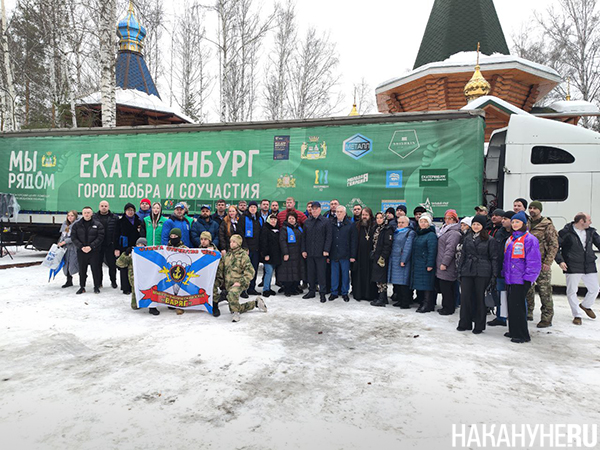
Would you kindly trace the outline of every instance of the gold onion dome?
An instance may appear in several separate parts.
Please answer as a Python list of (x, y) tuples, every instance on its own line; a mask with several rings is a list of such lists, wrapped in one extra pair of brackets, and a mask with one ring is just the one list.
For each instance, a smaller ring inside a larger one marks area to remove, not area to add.
[(359, 116), (359, 114), (357, 110), (356, 104), (353, 104), (353, 106), (351, 112), (350, 111), (349, 116)]
[(475, 71), (471, 79), (466, 85), (464, 89), (464, 93), (468, 103), (482, 96), (488, 95), (491, 89), (491, 86), (483, 76), (480, 71), (479, 58), (479, 45), (478, 43), (477, 56), (477, 63), (475, 67)]

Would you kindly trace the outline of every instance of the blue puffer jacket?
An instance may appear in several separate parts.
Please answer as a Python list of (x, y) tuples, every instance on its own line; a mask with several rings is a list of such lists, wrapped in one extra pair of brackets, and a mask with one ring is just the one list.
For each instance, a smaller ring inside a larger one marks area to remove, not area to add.
[(161, 245), (168, 245), (170, 232), (174, 228), (179, 228), (181, 231), (181, 241), (187, 248), (192, 248), (190, 237), (190, 223), (185, 216), (180, 220), (173, 215), (172, 215), (164, 222), (161, 237)]
[[(413, 243), (412, 255), (411, 284), (412, 288), (416, 290), (427, 291), (433, 291), (435, 288), (435, 267), (437, 252), (437, 236), (434, 226), (427, 229), (419, 229)], [(434, 269), (430, 271), (427, 271), (428, 266)]]
[(212, 238), (212, 242), (218, 249), (219, 241), (219, 225), (216, 221), (211, 218), (207, 221), (200, 217), (192, 223), (190, 235), (193, 247), (198, 248), (200, 247), (200, 236), (202, 232), (206, 231), (210, 233)]
[[(411, 260), (413, 244), (416, 233), (411, 229), (407, 227), (400, 229), (395, 229), (393, 238), (392, 252), (390, 256), (389, 263), (388, 282), (397, 285), (410, 285)], [(401, 263), (405, 263), (405, 267), (401, 266)]]

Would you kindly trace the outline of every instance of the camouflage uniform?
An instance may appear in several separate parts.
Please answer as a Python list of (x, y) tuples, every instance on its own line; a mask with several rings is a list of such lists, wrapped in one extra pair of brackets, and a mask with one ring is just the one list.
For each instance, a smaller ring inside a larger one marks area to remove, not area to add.
[[(213, 292), (213, 302), (218, 298), (218, 288), (220, 287), (227, 292), (227, 299), (230, 311), (242, 313), (255, 309), (256, 301), (251, 301), (241, 304), (239, 302), (240, 294), (249, 287), (250, 282), (253, 278), (255, 273), (246, 249), (239, 247), (234, 250), (229, 250), (221, 260), (218, 267)], [(232, 286), (237, 282), (241, 286)]]
[[(542, 217), (541, 220), (534, 222), (529, 218), (529, 232), (538, 239), (539, 243), (542, 263), (551, 266), (559, 248), (558, 239), (558, 234), (550, 218)], [(535, 306), (535, 284), (538, 288), (541, 302), (541, 321), (551, 323), (554, 315), (553, 306), (551, 278), (551, 270), (546, 271), (542, 269), (535, 283), (531, 287), (527, 294), (528, 315), (528, 319), (532, 319)]]
[(137, 303), (135, 295), (133, 266), (132, 257), (131, 253), (127, 254), (124, 251), (119, 257), (116, 262), (117, 267), (122, 268), (128, 268), (128, 278), (130, 285), (132, 289), (131, 296), (131, 308), (135, 310), (139, 309)]

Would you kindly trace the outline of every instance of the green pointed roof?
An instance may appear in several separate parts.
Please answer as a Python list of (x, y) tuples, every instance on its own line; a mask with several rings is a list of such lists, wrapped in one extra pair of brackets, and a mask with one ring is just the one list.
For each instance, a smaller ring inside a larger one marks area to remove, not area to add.
[(464, 51), (474, 51), (477, 47), (477, 42), (481, 42), (481, 52), (488, 55), (495, 53), (510, 54), (503, 31), (501, 26), (492, 0), (435, 0), (413, 70), (428, 63), (443, 61), (452, 55)]

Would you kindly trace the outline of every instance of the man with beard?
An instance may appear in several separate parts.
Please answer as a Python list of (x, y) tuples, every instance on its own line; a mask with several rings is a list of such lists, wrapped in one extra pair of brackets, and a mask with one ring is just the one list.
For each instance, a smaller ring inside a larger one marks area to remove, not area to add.
[(358, 301), (365, 300), (373, 301), (377, 293), (371, 281), (372, 263), (371, 256), (374, 220), (373, 214), (371, 209), (367, 207), (361, 211), (361, 220), (354, 225), (357, 229), (357, 235), (358, 239), (356, 260), (352, 266), (352, 289), (354, 299)]
[(279, 213), (279, 203), (276, 201), (272, 201), (271, 204), (271, 208), (270, 213), (276, 215), (280, 214)]
[(324, 215), (325, 217), (330, 219), (333, 223), (337, 221), (336, 214), (336, 210), (339, 205), (339, 201), (336, 199), (332, 199), (330, 202), (330, 210), (326, 213)]
[(219, 199), (216, 204), (216, 212), (211, 216), (214, 221), (216, 221), (219, 226), (227, 214), (226, 202), (222, 199)]

